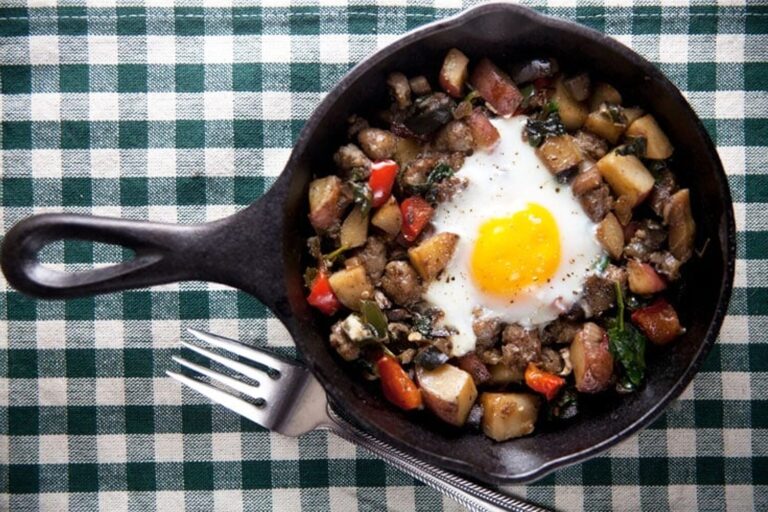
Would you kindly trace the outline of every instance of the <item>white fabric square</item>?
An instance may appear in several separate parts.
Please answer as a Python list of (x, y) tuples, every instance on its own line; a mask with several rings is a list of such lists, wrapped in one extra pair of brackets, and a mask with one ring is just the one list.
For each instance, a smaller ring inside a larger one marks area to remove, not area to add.
[(176, 119), (176, 94), (166, 92), (162, 93), (156, 92), (151, 92), (147, 94), (147, 119), (150, 121), (171, 121)]
[(288, 347), (294, 345), (293, 339), (283, 324), (277, 319), (273, 318), (269, 318), (266, 320), (267, 330), (267, 341), (270, 346), (283, 347)]
[[(745, 148), (742, 146), (719, 146), (717, 151), (723, 162), (724, 167), (728, 175), (745, 175)], [(741, 99), (743, 100), (743, 95)]]
[[(720, 331), (719, 339), (719, 343), (727, 343), (731, 344), (735, 343), (740, 344), (744, 344), (748, 343), (748, 333), (749, 318), (748, 316), (740, 315), (729, 315), (724, 318), (722, 327)], [(738, 286), (735, 282), (734, 286)]]
[(212, 442), (212, 460), (217, 461), (237, 461), (242, 459), (243, 449), (241, 442), (241, 434), (238, 432), (220, 432), (215, 433), (211, 436)]
[(358, 509), (357, 489), (353, 487), (328, 487), (329, 499), (329, 506), (330, 512), (345, 512)]
[(89, 64), (115, 65), (118, 63), (118, 47), (117, 36), (89, 35), (87, 39), (89, 48)]
[(155, 497), (157, 510), (164, 511), (168, 511), (173, 510), (178, 511), (182, 511), (186, 509), (184, 495), (186, 494), (182, 491), (159, 491), (155, 493)]
[(33, 36), (29, 38), (29, 61), (31, 65), (59, 65), (59, 36)]
[(386, 503), (391, 504), (397, 504), (397, 508), (400, 510), (416, 510), (415, 497), (415, 488), (412, 486), (387, 486), (385, 491), (386, 499)]
[(759, 491), (756, 490), (753, 485), (736, 485), (730, 484), (724, 486), (726, 511), (752, 511), (757, 510), (754, 505), (754, 497)]
[(356, 445), (336, 436), (330, 435), (332, 436), (328, 436), (328, 459), (354, 459), (356, 456)]
[(93, 177), (106, 178), (116, 178), (120, 176), (120, 151), (117, 149), (89, 149), (91, 164), (91, 174)]
[(688, 63), (688, 35), (661, 34), (659, 42), (659, 59), (661, 62), (674, 63)]
[(292, 151), (290, 148), (265, 148), (263, 153), (264, 157), (263, 163), (264, 167), (264, 176), (275, 177), (279, 176), (283, 171)]
[(271, 460), (300, 460), (299, 442), (298, 438), (294, 438), (280, 435), (273, 435), (271, 438), (270, 449), (271, 447)]
[(261, 50), (262, 62), (269, 63), (286, 63), (291, 61), (291, 38), (287, 35), (263, 35), (261, 38)]
[(176, 406), (182, 404), (182, 391), (181, 384), (174, 380), (169, 378), (155, 378), (153, 381), (153, 395), (154, 405), (171, 405)]
[(745, 48), (745, 34), (718, 34), (716, 37), (716, 61), (721, 62), (744, 62)]
[(231, 148), (205, 148), (205, 172), (206, 176), (234, 176), (235, 164), (235, 151)]
[(724, 453), (723, 455), (727, 457), (750, 457), (753, 455), (752, 446), (752, 433), (751, 429), (731, 429), (727, 428), (722, 431), (723, 435)]
[(109, 93), (93, 92), (89, 94), (89, 119), (92, 121), (115, 121), (119, 119), (119, 95), (116, 93)]
[(62, 406), (67, 405), (67, 378), (40, 378), (37, 380), (39, 397), (38, 396), (39, 405), (44, 406)]
[(696, 454), (696, 433), (695, 429), (667, 429), (667, 451), (669, 457), (694, 457)]
[[(735, 264), (734, 280), (733, 287), (747, 287), (747, 260), (741, 259), (736, 259)], [(752, 263), (753, 266), (756, 263)], [(754, 284), (758, 286), (760, 285)]]
[(292, 97), (291, 93), (285, 92), (265, 92), (261, 94), (262, 100), (262, 117), (266, 120), (286, 120), (291, 119), (292, 107)]
[(39, 504), (39, 511), (62, 511), (69, 510), (69, 493), (42, 493), (38, 494)]
[(640, 490), (639, 486), (631, 485), (611, 485), (612, 497), (612, 501), (611, 506), (614, 512), (635, 512), (640, 502)]
[(122, 378), (96, 378), (96, 405), (115, 405), (120, 406), (125, 405), (125, 391), (126, 381)]
[(718, 119), (739, 119), (744, 117), (745, 109), (745, 96), (743, 91), (715, 91), (715, 114)]
[(230, 91), (211, 91), (204, 93), (203, 97), (204, 101), (204, 118), (207, 120), (222, 119), (233, 119), (234, 94)]
[(173, 148), (151, 148), (147, 150), (147, 175), (150, 177), (176, 177), (176, 150)]
[(99, 501), (99, 508), (102, 510), (107, 510), (111, 512), (128, 512), (128, 493), (120, 491), (101, 491), (98, 493)]
[(242, 491), (237, 489), (233, 490), (213, 490), (214, 512), (239, 512), (243, 510), (243, 498)]
[(225, 7), (230, 7), (234, 4), (232, 0), (203, 0), (203, 6), (208, 8)]
[(124, 326), (122, 321), (114, 320), (99, 320), (94, 322), (94, 336), (96, 348), (109, 348), (120, 349), (124, 348)]
[(60, 150), (54, 149), (37, 149), (32, 151), (31, 157), (32, 171), (33, 178), (62, 178), (62, 155)]
[(750, 374), (746, 372), (722, 372), (721, 376), (722, 388), (722, 395), (724, 400), (747, 400), (751, 397)]
[(59, 121), (61, 117), (60, 114), (61, 94), (57, 93), (36, 93), (30, 95), (31, 113), (31, 121)]
[(61, 320), (37, 320), (37, 349), (63, 349), (66, 344), (66, 332), (65, 321)]
[(147, 36), (147, 64), (175, 64), (176, 60), (176, 37), (169, 35), (165, 36)]
[(570, 511), (579, 511), (583, 510), (583, 488), (580, 486), (563, 485), (556, 487), (555, 498), (555, 508), (560, 509), (566, 509)]
[(272, 489), (272, 499), (274, 504), (278, 504), (276, 509), (288, 511), (296, 511), (301, 510), (301, 506), (300, 489), (283, 488)]
[[(181, 330), (180, 323), (178, 320), (153, 320), (151, 325), (152, 333), (152, 348), (178, 348)], [(162, 217), (162, 209), (167, 209), (167, 215), (170, 215), (171, 210), (174, 212), (173, 217), (174, 221), (166, 220), (166, 222), (176, 222), (175, 207), (163, 206), (155, 206), (159, 213), (155, 215), (150, 214), (150, 220), (155, 220), (159, 221)]]
[(39, 435), (39, 450), (38, 455), (40, 464), (67, 464), (69, 460), (68, 439), (67, 435)]
[(207, 36), (204, 40), (204, 58), (206, 64), (213, 64), (220, 63), (227, 64), (233, 62), (233, 36)]
[(105, 434), (101, 434), (96, 437), (97, 445), (97, 456), (99, 463), (125, 463), (127, 460), (126, 435)]
[(236, 340), (239, 339), (239, 329), (240, 321), (236, 319), (226, 318), (221, 318), (217, 319), (211, 318), (208, 322), (208, 326), (207, 330), (221, 336)]
[(694, 485), (669, 485), (667, 489), (669, 500), (669, 506), (670, 510), (680, 511), (687, 510), (698, 510), (697, 491), (697, 487)]
[(328, 34), (326, 35), (321, 35), (319, 39), (320, 60), (324, 63), (342, 63), (346, 64), (350, 61), (349, 52), (349, 36), (340, 34)]
[(178, 462), (183, 461), (183, 438), (182, 434), (170, 433), (158, 433), (154, 435), (155, 444), (155, 462)]
[(631, 436), (610, 449), (609, 453), (611, 457), (639, 457), (639, 445), (637, 436)]

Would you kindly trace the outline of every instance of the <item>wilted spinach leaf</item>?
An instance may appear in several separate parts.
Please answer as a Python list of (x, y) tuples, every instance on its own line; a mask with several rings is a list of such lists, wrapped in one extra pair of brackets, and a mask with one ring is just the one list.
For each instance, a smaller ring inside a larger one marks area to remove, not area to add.
[(526, 124), (525, 131), (527, 135), (529, 144), (534, 147), (539, 147), (548, 136), (554, 136), (566, 134), (565, 128), (560, 119), (559, 113), (555, 112), (551, 112), (543, 119), (539, 119), (529, 118)]
[(621, 287), (617, 282), (616, 287), (616, 294), (618, 309), (616, 318), (608, 320), (608, 327), (609, 345), (611, 353), (624, 369), (626, 379), (622, 386), (627, 389), (635, 389), (642, 383), (646, 367), (645, 360), (646, 338), (633, 326), (624, 322), (624, 302)]

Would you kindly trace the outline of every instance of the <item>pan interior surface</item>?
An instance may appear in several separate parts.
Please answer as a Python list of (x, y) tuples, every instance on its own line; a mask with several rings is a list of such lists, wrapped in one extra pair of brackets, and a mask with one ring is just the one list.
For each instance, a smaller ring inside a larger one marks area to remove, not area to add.
[[(655, 67), (623, 46), (597, 32), (566, 22), (544, 17), (530, 10), (506, 4), (490, 4), (423, 28), (404, 37), (357, 66), (326, 98), (306, 125), (286, 169), (291, 189), (285, 205), (286, 225), (284, 252), (287, 291), (292, 313), (285, 321), (304, 359), (348, 418), (395, 446), (435, 464), (493, 484), (528, 481), (566, 464), (576, 462), (612, 445), (651, 422), (685, 388), (715, 340), (726, 309), (732, 283), (735, 239), (731, 203), (726, 178), (712, 143), (692, 110), (677, 90)], [(608, 393), (584, 400), (579, 416), (569, 425), (549, 429), (539, 426), (533, 435), (498, 444), (483, 435), (456, 431), (442, 425), (427, 414), (406, 415), (392, 407), (332, 351), (328, 343), (329, 324), (305, 304), (302, 277), (306, 237), (312, 233), (307, 219), (306, 191), (313, 174), (322, 175), (333, 169), (332, 154), (346, 139), (346, 119), (352, 113), (368, 113), (372, 105), (384, 105), (387, 99), (386, 76), (392, 70), (435, 77), (447, 49), (457, 46), (474, 62), (486, 55), (503, 67), (516, 61), (539, 56), (555, 56), (566, 70), (585, 70), (598, 79), (613, 83), (631, 103), (636, 103), (654, 115), (675, 145), (674, 167), (683, 185), (690, 187), (693, 211), (698, 225), (696, 247), (707, 249), (688, 263), (675, 301), (687, 332), (672, 345), (648, 356), (647, 383), (639, 392), (621, 397)]]

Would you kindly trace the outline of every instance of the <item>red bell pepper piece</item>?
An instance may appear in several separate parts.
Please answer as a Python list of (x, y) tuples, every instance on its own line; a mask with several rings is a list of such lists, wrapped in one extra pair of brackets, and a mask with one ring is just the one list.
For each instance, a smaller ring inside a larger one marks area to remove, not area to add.
[(330, 316), (336, 313), (339, 309), (341, 305), (338, 299), (332, 290), (327, 272), (321, 270), (313, 282), (310, 290), (310, 294), (307, 299), (308, 303), (316, 308), (326, 315)]
[(647, 307), (637, 309), (631, 313), (631, 317), (632, 323), (636, 325), (648, 338), (653, 343), (657, 345), (664, 345), (674, 340), (682, 331), (678, 316), (674, 308), (664, 298), (660, 298)]
[(404, 370), (396, 359), (388, 355), (384, 355), (377, 360), (377, 367), (381, 381), (382, 390), (385, 397), (390, 402), (404, 410), (412, 410), (422, 407), (422, 398), (420, 390)]
[(382, 206), (390, 197), (394, 182), (398, 172), (399, 168), (398, 164), (392, 160), (383, 160), (374, 163), (371, 168), (371, 173), (369, 179), (369, 186), (372, 192), (372, 200), (371, 205), (375, 208)]
[(524, 374), (526, 385), (535, 391), (544, 394), (549, 402), (556, 397), (559, 391), (565, 383), (564, 379), (558, 376), (542, 370), (538, 368), (535, 364), (529, 363)]
[(413, 196), (406, 199), (401, 203), (402, 223), (402, 233), (405, 239), (409, 242), (413, 242), (419, 235), (432, 218), (434, 210), (430, 204), (419, 196)]

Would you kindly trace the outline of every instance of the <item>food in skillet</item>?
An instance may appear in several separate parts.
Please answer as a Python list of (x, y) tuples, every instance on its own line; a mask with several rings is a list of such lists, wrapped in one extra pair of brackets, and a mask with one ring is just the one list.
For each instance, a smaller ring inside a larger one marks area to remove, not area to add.
[(333, 319), (328, 341), (343, 359), (359, 367), (362, 378), (378, 379), (385, 399), (406, 411), (426, 409), (448, 424), (480, 429), (497, 442), (531, 433), (537, 420), (562, 421), (577, 415), (579, 394), (632, 392), (643, 385), (647, 345), (665, 345), (685, 331), (664, 292), (680, 278), (681, 266), (692, 256), (695, 230), (687, 188), (681, 188), (669, 163), (674, 148), (651, 114), (623, 104), (620, 92), (607, 83), (594, 82), (587, 73), (562, 72), (554, 59), (537, 59), (508, 66), (509, 75), (486, 57), (474, 63), (454, 48), (446, 56), (437, 80), (394, 72), (386, 78), (393, 103), (369, 121), (353, 115), (347, 128), (348, 140), (334, 155), (335, 172), (310, 182), (309, 219), (317, 234), (307, 240), (311, 262), (305, 274), (309, 304)]

